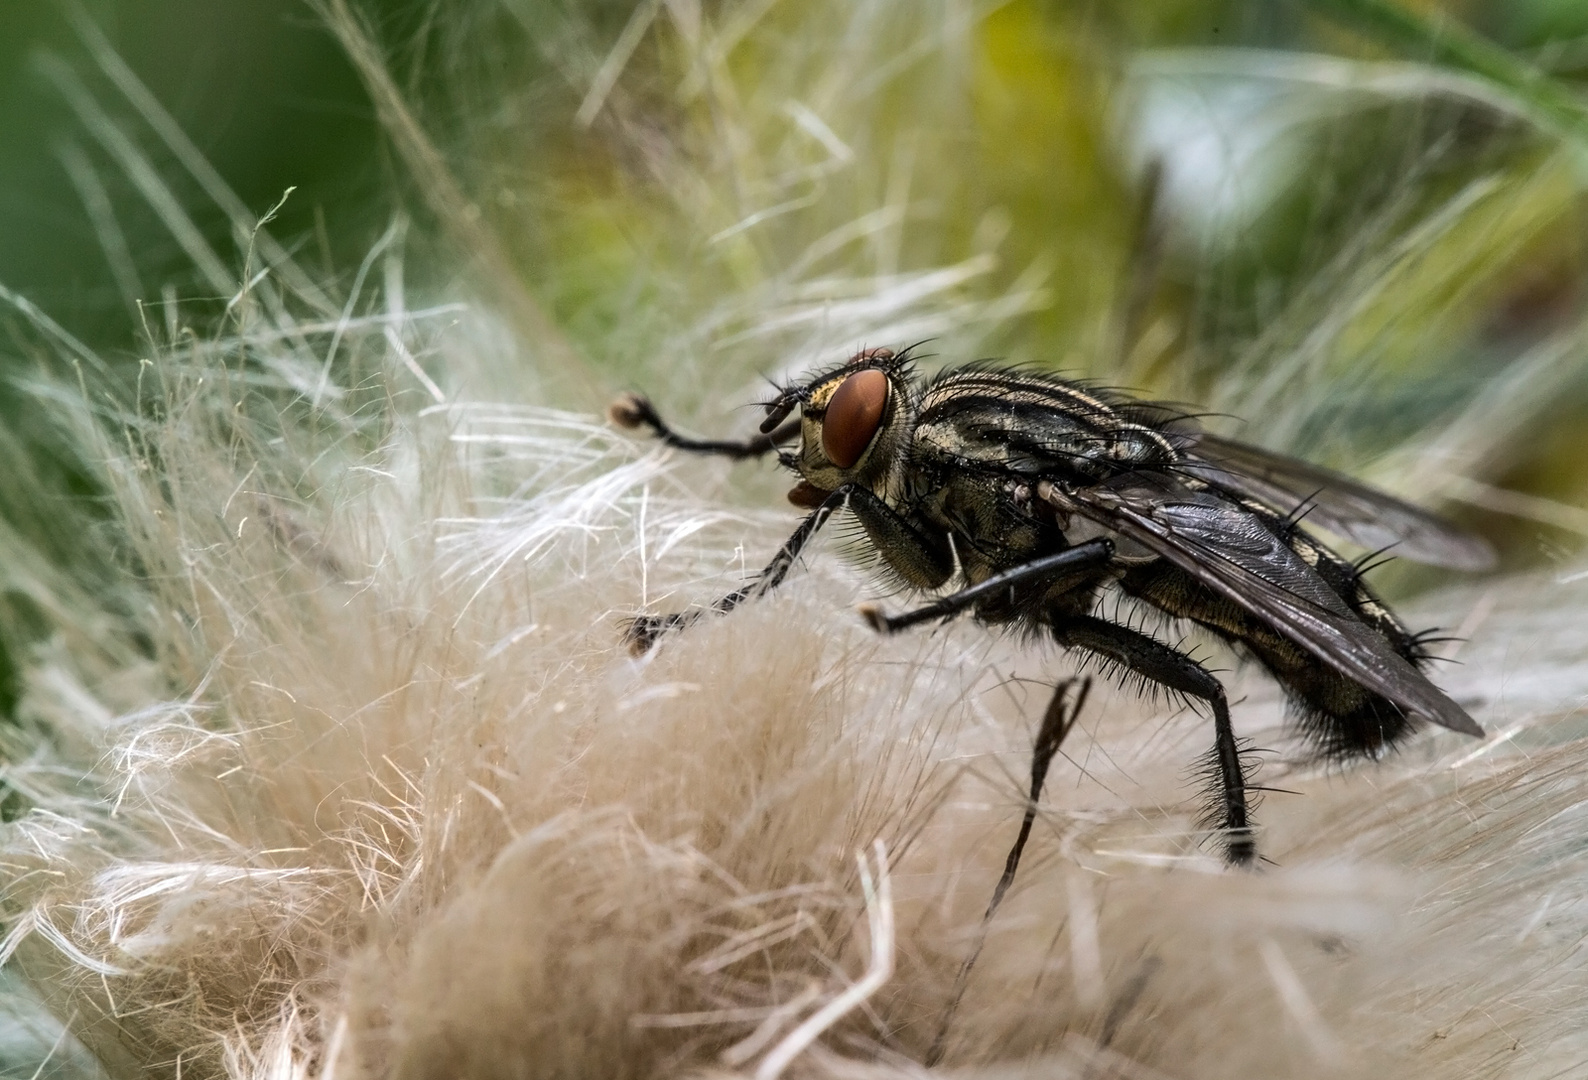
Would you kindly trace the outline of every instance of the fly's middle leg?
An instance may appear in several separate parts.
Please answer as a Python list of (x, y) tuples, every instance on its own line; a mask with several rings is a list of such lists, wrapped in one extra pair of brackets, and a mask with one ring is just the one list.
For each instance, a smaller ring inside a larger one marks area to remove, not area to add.
[(996, 574), (983, 581), (897, 616), (887, 616), (876, 605), (865, 605), (859, 610), (870, 626), (879, 633), (889, 634), (924, 622), (947, 619), (971, 607), (997, 598), (1007, 591), (1012, 599), (1018, 587), (1039, 579), (1060, 576), (1107, 563), (1113, 554), (1114, 544), (1106, 538), (1096, 538), (1056, 553), (1032, 560)]

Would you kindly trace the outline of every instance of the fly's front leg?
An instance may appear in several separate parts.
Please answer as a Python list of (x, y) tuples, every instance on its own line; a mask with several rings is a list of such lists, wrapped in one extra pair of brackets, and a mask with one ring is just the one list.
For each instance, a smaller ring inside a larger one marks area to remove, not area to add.
[(1059, 644), (1092, 652), (1166, 688), (1208, 702), (1214, 714), (1215, 732), (1213, 768), (1216, 778), (1214, 796), (1216, 823), (1222, 831), (1229, 863), (1248, 866), (1257, 855), (1246, 802), (1247, 782), (1233, 730), (1223, 686), (1200, 663), (1144, 634), (1089, 616), (1058, 616), (1051, 622), (1052, 633)]
[(741, 440), (699, 440), (678, 434), (662, 419), (649, 399), (639, 394), (627, 393), (616, 399), (608, 408), (608, 418), (618, 426), (630, 429), (646, 426), (666, 445), (688, 452), (722, 456), (737, 460), (763, 456), (800, 434), (800, 420), (789, 420), (774, 430)]
[[(784, 543), (769, 564), (747, 585), (718, 599), (707, 610), (719, 613), (730, 612), (747, 598), (764, 594), (781, 583), (804, 547), (829, 518), (849, 500), (854, 490), (851, 485), (845, 485), (827, 496)], [(635, 656), (649, 651), (662, 635), (689, 625), (706, 612), (691, 612), (639, 617), (628, 624), (625, 635)]]
[(630, 623), (625, 634), (636, 656), (649, 650), (662, 635), (689, 625), (708, 611), (727, 614), (747, 599), (765, 594), (780, 585), (807, 543), (835, 512), (846, 507), (856, 514), (872, 540), (900, 572), (928, 587), (939, 585), (952, 574), (952, 556), (945, 542), (936, 545), (867, 488), (849, 483), (826, 495), (752, 582), (714, 602), (706, 611), (640, 617)]
[[(805, 545), (844, 501), (845, 493), (841, 488), (827, 497), (802, 523), (782, 546), (772, 560), (751, 583), (715, 601), (708, 610), (724, 614), (731, 611), (747, 598), (764, 594), (780, 584)], [(632, 651), (639, 656), (650, 650), (662, 635), (684, 627), (698, 619), (704, 612), (692, 612), (638, 617), (627, 626), (626, 636)]]

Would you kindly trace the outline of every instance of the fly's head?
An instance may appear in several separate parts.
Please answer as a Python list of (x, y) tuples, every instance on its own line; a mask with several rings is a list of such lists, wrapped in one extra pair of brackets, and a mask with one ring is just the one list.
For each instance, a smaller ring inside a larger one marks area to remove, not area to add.
[(842, 368), (822, 374), (804, 384), (787, 389), (769, 405), (762, 432), (774, 430), (797, 406), (801, 413), (801, 443), (797, 451), (787, 452), (782, 459), (803, 478), (789, 494), (790, 502), (811, 508), (843, 484), (856, 482), (880, 493), (903, 459), (915, 412), (909, 386), (909, 356), (880, 347), (856, 353)]

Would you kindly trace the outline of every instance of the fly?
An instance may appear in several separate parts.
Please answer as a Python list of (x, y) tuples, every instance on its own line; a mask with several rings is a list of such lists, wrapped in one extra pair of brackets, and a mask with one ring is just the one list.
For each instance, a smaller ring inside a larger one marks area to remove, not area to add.
[[(1209, 825), (1219, 831), (1229, 862), (1248, 865), (1257, 854), (1247, 794), (1254, 789), (1232, 728), (1224, 687), (1202, 663), (1148, 634), (1099, 616), (1099, 597), (1109, 588), (1211, 632), (1263, 666), (1286, 691), (1301, 731), (1325, 757), (1377, 757), (1426, 722), (1478, 737), (1483, 729), (1423, 673), (1430, 658), (1427, 635), (1413, 635), (1364, 583), (1361, 567), (1330, 550), (1312, 528), (1373, 548), (1396, 544), (1398, 554), (1422, 563), (1479, 570), (1494, 562), (1488, 544), (1409, 504), (1320, 467), (1202, 432), (1180, 410), (1033, 371), (977, 363), (922, 376), (907, 350), (869, 349), (803, 383), (787, 386), (770, 402), (759, 434), (743, 440), (698, 440), (676, 433), (642, 395), (623, 395), (608, 410), (615, 424), (646, 428), (675, 449), (742, 459), (774, 454), (800, 478), (788, 498), (810, 512), (756, 579), (710, 605), (719, 614), (779, 586), (809, 540), (838, 511), (853, 513), (886, 569), (901, 584), (939, 597), (900, 615), (862, 607), (867, 623), (885, 635), (968, 612), (980, 623), (1032, 631), (1208, 708), (1214, 724)], [(626, 632), (637, 653), (704, 612), (637, 617)]]

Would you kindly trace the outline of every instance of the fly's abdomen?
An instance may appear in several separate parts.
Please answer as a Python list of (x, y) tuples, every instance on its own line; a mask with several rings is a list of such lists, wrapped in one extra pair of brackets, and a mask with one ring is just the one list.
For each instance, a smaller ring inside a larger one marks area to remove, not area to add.
[[(1130, 568), (1119, 582), (1122, 589), (1173, 616), (1200, 624), (1260, 663), (1287, 692), (1300, 733), (1326, 758), (1377, 757), (1414, 730), (1414, 723), (1395, 703), (1327, 665), (1264, 620), (1176, 567), (1159, 562)], [(1401, 656), (1416, 665), (1424, 658), (1415, 640), (1369, 591), (1351, 566), (1311, 543), (1304, 535), (1295, 530), (1283, 538), (1355, 612)]]

